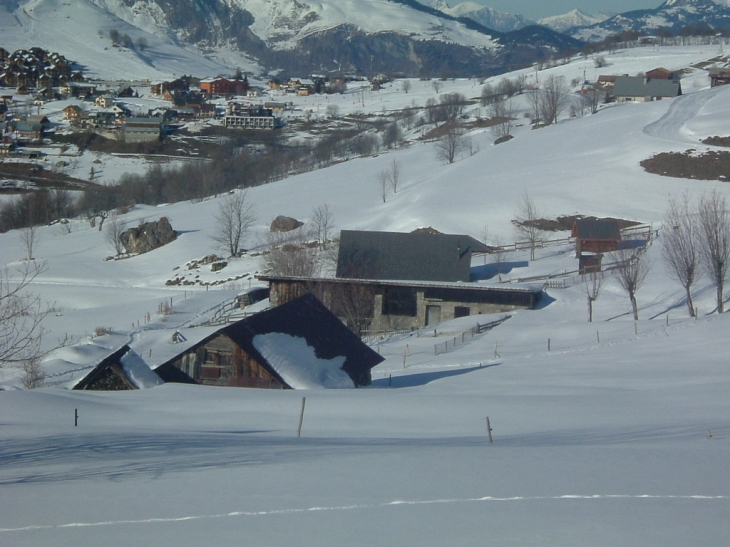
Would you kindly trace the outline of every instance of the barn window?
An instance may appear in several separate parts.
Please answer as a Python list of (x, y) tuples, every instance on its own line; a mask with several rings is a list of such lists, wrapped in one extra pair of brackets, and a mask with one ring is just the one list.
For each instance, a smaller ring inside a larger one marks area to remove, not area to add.
[(389, 287), (385, 289), (383, 297), (383, 307), (382, 311), (383, 315), (393, 315), (415, 317), (417, 314), (417, 301), (415, 289), (408, 287)]
[(455, 318), (466, 317), (470, 315), (470, 308), (466, 306), (455, 306), (454, 311), (454, 316)]

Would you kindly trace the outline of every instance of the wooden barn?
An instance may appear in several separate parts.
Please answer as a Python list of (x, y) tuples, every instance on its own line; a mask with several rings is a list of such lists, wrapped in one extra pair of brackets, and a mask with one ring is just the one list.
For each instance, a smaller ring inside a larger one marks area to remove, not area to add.
[(160, 385), (164, 382), (128, 345), (124, 345), (104, 358), (89, 372), (78, 381), (71, 389), (75, 390), (116, 391), (132, 390)]
[(384, 359), (363, 343), (312, 294), (306, 294), (281, 306), (254, 315), (220, 329), (155, 368), (162, 378), (167, 377), (173, 368), (203, 385), (281, 389), (302, 389), (324, 387), (352, 387), (369, 385), (371, 380), (370, 370)]

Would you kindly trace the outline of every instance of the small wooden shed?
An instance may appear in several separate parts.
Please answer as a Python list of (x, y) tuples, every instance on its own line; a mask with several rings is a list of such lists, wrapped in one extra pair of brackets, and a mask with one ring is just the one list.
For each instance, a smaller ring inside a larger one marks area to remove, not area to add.
[(575, 238), (576, 250), (576, 256), (580, 257), (584, 253), (603, 253), (616, 251), (621, 240), (620, 224), (618, 220), (608, 219), (601, 219), (585, 218), (577, 220), (574, 224), (571, 236)]

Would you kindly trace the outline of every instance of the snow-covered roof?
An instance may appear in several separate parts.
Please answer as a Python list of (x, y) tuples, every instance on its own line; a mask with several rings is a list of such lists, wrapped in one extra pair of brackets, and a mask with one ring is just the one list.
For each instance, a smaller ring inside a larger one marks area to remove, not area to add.
[(289, 386), (296, 389), (339, 388), (355, 388), (353, 381), (342, 368), (346, 359), (343, 354), (329, 359), (324, 359), (317, 357), (316, 350), (303, 338), (283, 333), (274, 332), (265, 334), (260, 334), (253, 337), (253, 344), (267, 362)]

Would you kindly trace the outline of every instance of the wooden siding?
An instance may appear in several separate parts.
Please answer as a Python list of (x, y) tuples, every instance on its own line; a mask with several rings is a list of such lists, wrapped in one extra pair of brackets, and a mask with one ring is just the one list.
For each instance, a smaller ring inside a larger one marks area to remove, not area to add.
[(618, 240), (602, 240), (580, 239), (576, 239), (576, 253), (579, 255), (584, 252), (595, 253), (606, 253), (616, 251), (618, 248)]
[(182, 355), (171, 364), (176, 367), (199, 383), (204, 385), (282, 389), (288, 388), (282, 381), (250, 356), (225, 334), (219, 334), (196, 348)]
[(83, 390), (106, 391), (123, 391), (137, 389), (126, 380), (125, 375), (118, 365), (110, 365), (106, 367), (87, 384), (83, 388)]

